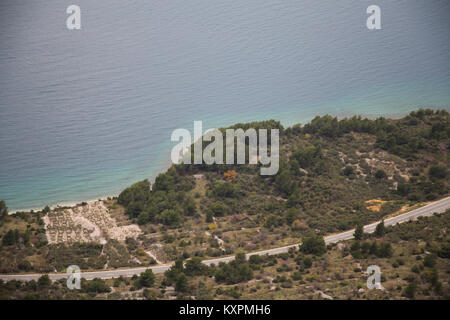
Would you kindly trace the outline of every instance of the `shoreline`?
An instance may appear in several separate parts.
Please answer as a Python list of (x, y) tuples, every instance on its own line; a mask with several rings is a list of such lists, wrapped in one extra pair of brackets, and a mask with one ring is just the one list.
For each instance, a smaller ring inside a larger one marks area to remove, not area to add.
[[(99, 197), (94, 198), (79, 200), (65, 201), (59, 202), (54, 205), (48, 205), (52, 211), (53, 209), (60, 207), (74, 207), (84, 202), (91, 203), (97, 201), (104, 201), (108, 199), (106, 198), (111, 198), (118, 197), (123, 190), (119, 192), (114, 194), (109, 194), (103, 195)], [(9, 215), (15, 214), (17, 213), (24, 212), (28, 213), (32, 211), (37, 212), (42, 211), (45, 207), (45, 205), (41, 207), (26, 208), (24, 209), (16, 209), (8, 212)], [(155, 178), (158, 174), (163, 173), (169, 169), (172, 164), (171, 159), (170, 152), (165, 160), (161, 170), (156, 173)], [(135, 180), (132, 184), (145, 179), (151, 179), (147, 178), (142, 178)], [(150, 181), (153, 182), (154, 179)]]
[[(52, 206), (49, 205), (49, 208), (52, 210), (59, 208), (65, 207), (70, 208), (75, 207), (82, 204), (83, 202), (91, 204), (97, 201), (104, 201), (108, 199), (106, 198), (111, 198), (116, 197), (119, 195), (116, 195), (112, 196), (107, 196), (99, 198), (87, 200), (79, 201), (62, 202)], [(36, 208), (25, 209), (21, 209), (9, 212), (8, 214), (11, 215), (18, 213), (22, 213), (23, 212), (28, 213), (32, 211), (34, 212), (38, 212), (42, 211), (45, 207), (44, 205), (44, 207)]]
[[(404, 117), (412, 111), (409, 111), (405, 113), (400, 113), (396, 112), (382, 115), (378, 114), (361, 114), (355, 113), (351, 115), (350, 114), (342, 113), (332, 114), (328, 113), (322, 114), (318, 114), (315, 116), (321, 116), (328, 114), (335, 117), (339, 120), (346, 118), (350, 118), (354, 116), (362, 116), (360, 117), (373, 120), (379, 117), (383, 117), (387, 119), (398, 119)], [(52, 210), (58, 207), (73, 207), (83, 202), (91, 203), (91, 202), (100, 200), (103, 201), (109, 198), (117, 197), (122, 190), (115, 194), (106, 194), (99, 197), (93, 198), (88, 199), (90, 200), (77, 200), (58, 202), (55, 205), (49, 206)], [(170, 149), (163, 164), (160, 170), (158, 170), (154, 176), (156, 178), (157, 174), (163, 173), (169, 169), (172, 164)], [(41, 207), (24, 208), (16, 209), (9, 212), (10, 215), (21, 212), (30, 212), (32, 211), (37, 212), (41, 211), (45, 208), (45, 204)], [(287, 119), (283, 120), (274, 120), (276, 121), (280, 121), (281, 124), (287, 128), (291, 127), (298, 123), (304, 125), (310, 122), (313, 118), (304, 123), (300, 119), (294, 123), (286, 126)], [(411, 110), (413, 111), (422, 108), (429, 108), (433, 110), (440, 110), (442, 107), (433, 107), (419, 106)], [(142, 177), (137, 179), (130, 184), (140, 181), (144, 179), (150, 179), (147, 177)], [(273, 119), (273, 117), (269, 117), (261, 120), (254, 120), (257, 121), (263, 121)]]

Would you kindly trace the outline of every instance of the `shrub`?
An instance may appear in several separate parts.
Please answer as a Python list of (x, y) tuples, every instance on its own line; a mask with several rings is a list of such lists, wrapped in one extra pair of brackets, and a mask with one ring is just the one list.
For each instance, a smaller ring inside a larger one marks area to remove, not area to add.
[(405, 288), (403, 292), (403, 296), (404, 296), (410, 299), (413, 299), (415, 295), (417, 289), (417, 285), (413, 282), (410, 282), (406, 288)]
[(238, 187), (230, 182), (224, 182), (216, 181), (213, 186), (213, 193), (216, 197), (223, 198), (234, 198), (238, 196)]
[(153, 269), (146, 269), (146, 271), (142, 272), (139, 276), (137, 280), (137, 283), (139, 287), (152, 287), (155, 281), (155, 276), (152, 270)]
[(180, 225), (182, 221), (182, 217), (180, 213), (178, 211), (171, 209), (165, 209), (161, 214), (161, 219), (163, 223), (169, 226), (175, 227)]
[(300, 272), (299, 271), (295, 271), (292, 276), (292, 279), (295, 281), (302, 280), (302, 276)]
[(448, 243), (443, 243), (437, 253), (439, 257), (443, 258), (450, 259), (450, 242), (446, 242)]
[(217, 283), (235, 284), (238, 283), (250, 280), (253, 278), (253, 272), (248, 262), (245, 258), (245, 254), (237, 254), (234, 260), (226, 264), (224, 263), (220, 263), (215, 275), (215, 279)]
[(292, 224), (292, 229), (295, 230), (304, 230), (308, 228), (308, 226), (305, 222), (298, 219), (296, 219)]
[(311, 258), (309, 257), (305, 257), (303, 260), (303, 264), (304, 268), (307, 268), (305, 269), (312, 267), (313, 262)]
[(107, 293), (111, 291), (111, 287), (107, 286), (104, 280), (97, 278), (96, 278), (91, 281), (89, 281), (85, 288), (85, 291), (89, 293)]
[(386, 178), (386, 174), (384, 170), (380, 169), (376, 171), (374, 176), (376, 177), (374, 178), (381, 179)]
[(224, 203), (220, 201), (217, 201), (212, 204), (211, 205), (209, 209), (213, 214), (215, 216), (223, 216), (228, 213), (229, 209)]
[(351, 166), (346, 166), (343, 171), (343, 173), (345, 176), (349, 176), (354, 173), (354, 168)]
[(185, 293), (187, 292), (189, 287), (188, 284), (188, 280), (185, 274), (181, 273), (177, 278), (175, 285), (175, 290), (180, 293)]
[(294, 208), (289, 208), (286, 214), (286, 222), (290, 225), (297, 219), (299, 212), (298, 214), (298, 209)]
[(438, 166), (434, 165), (436, 166), (431, 166), (429, 170), (429, 174), (430, 178), (444, 179), (447, 175), (447, 168), (443, 166)]
[(51, 281), (48, 275), (43, 275), (38, 279), (37, 284), (40, 287), (47, 287), (51, 285)]
[(207, 265), (203, 264), (201, 258), (197, 257), (195, 257), (186, 262), (185, 267), (184, 273), (189, 276), (195, 276), (208, 275), (209, 271), (209, 267)]
[(2, 240), (2, 244), (5, 246), (9, 246), (15, 244), (19, 241), (19, 232), (16, 228), (15, 230), (10, 230), (3, 236)]
[(385, 229), (384, 220), (383, 220), (378, 224), (377, 224), (374, 234), (376, 237), (380, 237), (384, 235), (385, 231)]
[(362, 226), (362, 224), (358, 224), (355, 229), (354, 236), (355, 239), (358, 240), (362, 240), (364, 236), (363, 224)]
[(429, 268), (433, 268), (435, 266), (436, 262), (436, 256), (433, 254), (430, 254), (426, 255), (423, 261), (424, 266)]
[(8, 216), (8, 209), (4, 200), (1, 200), (0, 203), (0, 219), (3, 219)]
[(326, 246), (323, 237), (319, 236), (315, 236), (311, 237), (307, 237), (303, 239), (302, 243), (299, 248), (301, 252), (308, 254), (323, 255), (326, 251)]
[(392, 256), (392, 247), (390, 243), (382, 243), (379, 247), (378, 245), (378, 249), (376, 252), (377, 257), (383, 258), (387, 258)]
[(208, 229), (211, 230), (216, 230), (218, 227), (217, 223), (211, 223), (209, 224), (208, 225)]

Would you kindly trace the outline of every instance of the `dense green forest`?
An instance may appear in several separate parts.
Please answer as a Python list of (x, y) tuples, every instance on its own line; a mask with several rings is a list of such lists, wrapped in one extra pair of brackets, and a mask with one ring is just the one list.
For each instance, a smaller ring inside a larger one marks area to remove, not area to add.
[[(420, 109), (401, 119), (395, 120), (380, 118), (372, 120), (356, 116), (339, 120), (328, 115), (317, 117), (303, 127), (299, 124), (286, 129), (278, 122), (272, 120), (258, 123), (236, 124), (231, 128), (254, 128), (279, 129), (281, 138), (281, 161), (279, 173), (273, 177), (260, 177), (258, 165), (174, 165), (165, 173), (159, 175), (151, 187), (148, 181), (139, 182), (124, 190), (118, 197), (118, 203), (126, 207), (126, 213), (140, 224), (161, 223), (173, 227), (181, 226), (184, 219), (202, 213), (209, 222), (213, 216), (217, 217), (242, 211), (250, 215), (264, 214), (261, 224), (268, 227), (293, 222), (302, 216), (309, 226), (328, 232), (349, 228), (360, 222), (369, 222), (362, 201), (377, 198), (388, 200), (423, 201), (435, 200), (448, 193), (448, 156), (450, 131), (449, 114), (445, 110), (437, 111)], [(192, 174), (205, 174), (209, 182), (208, 190), (200, 206), (196, 206), (191, 191), (195, 186)], [(238, 177), (230, 181), (225, 181), (223, 174), (230, 170), (236, 171)], [(263, 199), (270, 195), (286, 201), (272, 201), (268, 203)], [(392, 210), (387, 202), (378, 216)], [(346, 212), (355, 212), (350, 217)], [(324, 220), (324, 214), (330, 219)]]

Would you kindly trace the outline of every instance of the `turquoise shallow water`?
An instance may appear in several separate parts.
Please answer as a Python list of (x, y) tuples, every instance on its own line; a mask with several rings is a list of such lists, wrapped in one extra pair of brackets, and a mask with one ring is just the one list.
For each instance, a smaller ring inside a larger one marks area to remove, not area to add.
[[(314, 115), (327, 113), (339, 116), (358, 114), (370, 116), (387, 115), (399, 116), (422, 106), (450, 109), (450, 50), (449, 23), (450, 3), (444, 0), (390, 1), (293, 1), (241, 1), (177, 0), (157, 1), (77, 0), (82, 12), (82, 31), (70, 31), (65, 28), (66, 3), (55, 0), (3, 0), (0, 5), (0, 199), (4, 199), (11, 210), (33, 208), (92, 199), (114, 194), (135, 181), (154, 177), (166, 167), (171, 148), (170, 135), (175, 128), (192, 128), (194, 120), (203, 120), (205, 128), (223, 126), (239, 122), (275, 118), (287, 125), (310, 120)], [(382, 31), (366, 30), (366, 8), (375, 2), (382, 10)]]

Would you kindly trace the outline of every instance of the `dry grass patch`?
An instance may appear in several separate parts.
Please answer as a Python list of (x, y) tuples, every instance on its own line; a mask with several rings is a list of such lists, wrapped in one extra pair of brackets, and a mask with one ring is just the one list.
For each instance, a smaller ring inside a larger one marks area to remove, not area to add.
[(379, 212), (380, 211), (383, 204), (387, 203), (388, 202), (383, 200), (377, 199), (371, 199), (373, 200), (368, 200), (364, 202), (370, 206), (366, 206), (367, 209), (375, 212)]

